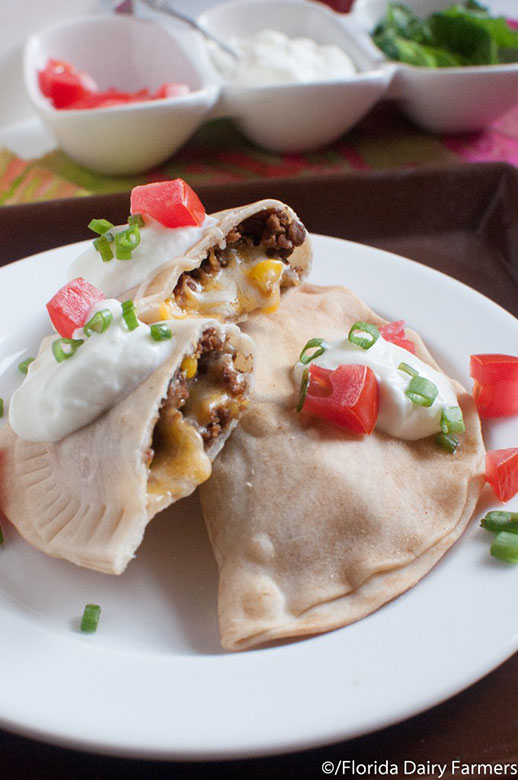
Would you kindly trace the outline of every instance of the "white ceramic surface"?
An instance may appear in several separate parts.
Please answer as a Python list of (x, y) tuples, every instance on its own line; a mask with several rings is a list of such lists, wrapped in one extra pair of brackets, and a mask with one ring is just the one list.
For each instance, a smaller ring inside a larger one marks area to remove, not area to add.
[[(10, 526), (4, 526), (5, 544), (0, 549), (0, 626), (2, 671), (0, 726), (61, 744), (128, 756), (195, 759), (251, 756), (300, 749), (354, 737), (411, 716), (460, 691), (496, 666), (517, 649), (516, 592), (518, 569), (489, 557), (491, 535), (478, 527), (477, 518), (496, 505), (487, 488), (474, 520), (458, 543), (418, 585), (359, 623), (321, 636), (259, 650), (227, 655), (220, 650), (216, 619), (217, 573), (195, 496), (153, 520), (136, 558), (121, 577), (98, 574), (49, 557), (28, 546)], [(389, 320), (403, 318), (421, 332), (434, 355), (446, 370), (469, 387), (468, 365), (470, 352), (516, 352), (518, 324), (515, 318), (484, 297), (444, 275), (394, 255), (336, 239), (316, 236), (313, 282), (347, 284)], [(20, 379), (16, 364), (35, 350), (49, 323), (43, 305), (63, 282), (68, 265), (85, 244), (60, 248), (0, 269), (0, 396), (7, 400)], [(518, 417), (484, 425), (484, 436), (488, 449), (518, 445)], [(98, 602), (103, 609), (98, 632), (91, 637), (78, 633), (78, 622), (85, 602)], [(518, 512), (517, 496), (506, 506)]]
[[(394, 72), (394, 77), (387, 96), (397, 99), (401, 109), (408, 117), (427, 130), (439, 133), (454, 133), (480, 130), (491, 123), (518, 102), (518, 63), (501, 65), (430, 69), (398, 63)], [(366, 33), (372, 32), (378, 22), (384, 15), (388, 0), (356, 0), (350, 18)], [(406, 4), (415, 10), (422, 17), (452, 5), (454, 0), (405, 0)], [(488, 0), (484, 4), (495, 14), (501, 14), (518, 19), (518, 5), (515, 0), (508, 3)]]
[[(71, 20), (48, 28), (30, 37), (24, 51), (25, 84), (33, 106), (45, 125), (54, 135), (59, 145), (75, 160), (86, 167), (108, 174), (136, 173), (160, 164), (184, 144), (205, 119), (218, 97), (218, 85), (206, 83), (198, 63), (203, 61), (205, 50), (198, 37), (187, 31), (175, 35), (167, 32), (155, 23), (126, 16), (106, 16), (98, 15)], [(55, 110), (40, 92), (37, 81), (37, 71), (45, 65), (48, 57), (65, 60), (92, 75), (102, 90), (112, 87), (131, 92), (144, 87), (154, 90), (167, 80), (187, 83), (193, 91), (184, 96), (89, 110)]]
[[(335, 81), (298, 84), (276, 84), (264, 86), (241, 87), (227, 84), (223, 86), (217, 110), (218, 114), (234, 118), (242, 132), (260, 146), (280, 152), (294, 152), (307, 151), (327, 145), (356, 124), (383, 95), (391, 79), (392, 66), (383, 63), (383, 59), (365, 34), (351, 27), (347, 19), (341, 19), (323, 5), (316, 3), (302, 3), (295, 0), (233, 0), (228, 3), (214, 6), (199, 16), (198, 20), (206, 29), (224, 39), (249, 37), (264, 29), (275, 29), (291, 37), (308, 37), (320, 44), (333, 44), (341, 47), (350, 55), (359, 71), (353, 76)], [(214, 69), (213, 78), (222, 80)]]

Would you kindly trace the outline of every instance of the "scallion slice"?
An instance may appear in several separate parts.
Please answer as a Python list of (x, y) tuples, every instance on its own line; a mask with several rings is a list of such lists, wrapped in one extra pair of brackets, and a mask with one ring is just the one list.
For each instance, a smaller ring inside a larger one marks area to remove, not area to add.
[(348, 340), (352, 343), (366, 350), (373, 346), (380, 336), (380, 333), (377, 327), (372, 324), (361, 321), (357, 321), (352, 326), (348, 335)]
[(145, 226), (145, 221), (143, 215), (139, 213), (128, 216), (128, 225), (136, 225), (140, 228)]
[(28, 357), (23, 361), (18, 364), (18, 368), (21, 373), (26, 374), (27, 374), (29, 365), (36, 359), (33, 357)]
[(54, 341), (52, 345), (52, 351), (57, 362), (60, 363), (72, 357), (80, 346), (84, 343), (84, 339), (72, 339), (63, 337)]
[(507, 531), (499, 531), (496, 535), (490, 549), (491, 555), (492, 555), (500, 560), (510, 563), (518, 563), (518, 535)]
[(89, 338), (94, 333), (102, 333), (106, 331), (112, 321), (113, 315), (109, 309), (98, 310), (88, 321), (83, 327), (84, 334)]
[(504, 531), (516, 534), (518, 534), (518, 512), (495, 510), (487, 513), (480, 523), (481, 527), (493, 532), (497, 532)]
[(411, 376), (418, 376), (418, 371), (411, 366), (405, 362), (401, 362), (398, 366), (398, 370), (400, 370), (406, 373)]
[(414, 404), (425, 407), (430, 407), (438, 394), (438, 388), (434, 383), (424, 377), (418, 376), (413, 376), (405, 392), (407, 396)]
[(4, 413), (4, 402), (2, 398), (0, 398), (0, 418), (3, 417)]
[(113, 223), (112, 223), (105, 219), (92, 219), (87, 227), (94, 232), (100, 235), (107, 233), (110, 229), (114, 227)]
[(140, 231), (138, 225), (135, 224), (125, 230), (120, 232), (115, 235), (115, 250), (117, 259), (122, 260), (127, 260), (131, 259), (131, 253), (140, 244)]
[(435, 437), (435, 443), (437, 444), (451, 454), (455, 453), (459, 445), (459, 440), (453, 435), (442, 432)]
[(2, 529), (0, 526), (0, 545), (3, 545), (4, 541), (4, 538)]
[(461, 433), (465, 432), (465, 426), (462, 411), (459, 406), (453, 406), (451, 407), (446, 407), (441, 410), (441, 415), (440, 424), (442, 432), (446, 434), (455, 433)]
[[(299, 359), (300, 362), (305, 365), (309, 363), (316, 358), (325, 352), (327, 348), (325, 341), (321, 338), (311, 338), (306, 344), (300, 354)], [(316, 348), (314, 352), (307, 354), (309, 350), (313, 349)]]
[(300, 412), (302, 410), (307, 393), (307, 390), (309, 382), (309, 369), (307, 368), (303, 371), (302, 378), (300, 388), (299, 398), (298, 403), (296, 408), (296, 412)]
[(81, 631), (85, 633), (95, 633), (97, 629), (101, 612), (101, 607), (96, 604), (85, 604), (80, 626)]
[(93, 241), (93, 245), (96, 250), (100, 253), (103, 262), (107, 262), (113, 259), (114, 255), (113, 251), (110, 245), (109, 240), (107, 236), (112, 234), (106, 234), (108, 235), (103, 235)]
[(136, 314), (136, 310), (134, 304), (132, 300), (127, 300), (122, 303), (122, 315), (125, 322), (128, 330), (131, 331), (135, 330), (139, 326), (139, 322)]
[(172, 338), (172, 332), (170, 328), (166, 325), (162, 324), (154, 324), (150, 326), (150, 331), (152, 339), (156, 341), (162, 341), (167, 340)]

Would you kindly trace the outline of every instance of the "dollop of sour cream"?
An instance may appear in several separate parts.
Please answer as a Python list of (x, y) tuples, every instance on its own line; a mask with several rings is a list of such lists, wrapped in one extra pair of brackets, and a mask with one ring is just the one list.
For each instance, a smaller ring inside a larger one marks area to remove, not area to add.
[(354, 75), (356, 69), (352, 60), (344, 50), (334, 45), (320, 45), (308, 38), (290, 38), (277, 30), (264, 30), (249, 38), (232, 38), (229, 42), (240, 55), (239, 59), (234, 58), (216, 45), (210, 45), (211, 56), (215, 66), (227, 82), (241, 86), (252, 86), (282, 83), (308, 83), (346, 78)]
[[(201, 226), (170, 228), (147, 216), (145, 218), (145, 224), (140, 230), (140, 243), (132, 252), (131, 260), (119, 260), (115, 257), (107, 262), (103, 262), (102, 257), (93, 244), (73, 261), (68, 270), (68, 280), (82, 277), (99, 289), (108, 297), (117, 297), (139, 285), (149, 278), (163, 266), (175, 258), (180, 257), (202, 238), (207, 230), (217, 225), (217, 219), (207, 214)], [(127, 229), (127, 224), (109, 230), (113, 235)]]
[(149, 326), (143, 323), (130, 332), (122, 316), (122, 305), (113, 298), (97, 302), (89, 312), (89, 319), (98, 311), (108, 309), (113, 316), (109, 326), (103, 333), (93, 333), (87, 338), (82, 327), (75, 330), (74, 338), (85, 340), (74, 354), (61, 362), (57, 362), (52, 349), (53, 338), (29, 366), (28, 372), (21, 386), (13, 393), (9, 408), (9, 421), (13, 431), (23, 439), (38, 442), (55, 442), (88, 424), (131, 392), (140, 384), (171, 354), (175, 344), (175, 337), (160, 342), (152, 339)]
[[(364, 349), (350, 342), (347, 337), (337, 342), (327, 345), (326, 351), (311, 362), (330, 370), (334, 370), (341, 364), (358, 364), (370, 366), (377, 379), (379, 391), (379, 412), (375, 428), (395, 437), (406, 440), (417, 440), (440, 432), (441, 409), (458, 405), (457, 395), (449, 378), (403, 348), (386, 340), (381, 335), (369, 349)], [(432, 405), (428, 407), (420, 406), (412, 402), (405, 392), (411, 379), (410, 375), (397, 367), (404, 362), (422, 376), (435, 384), (439, 392)], [(304, 369), (309, 367), (298, 362), (294, 369), (295, 381), (300, 385)]]

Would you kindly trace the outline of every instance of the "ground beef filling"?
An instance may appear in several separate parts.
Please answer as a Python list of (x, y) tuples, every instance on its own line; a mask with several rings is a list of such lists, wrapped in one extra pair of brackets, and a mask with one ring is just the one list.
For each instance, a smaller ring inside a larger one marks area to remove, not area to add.
[[(181, 274), (174, 290), (174, 296), (180, 307), (185, 304), (185, 286), (195, 289), (198, 284), (204, 285), (211, 276), (215, 276), (220, 270), (228, 265), (232, 253), (228, 250), (238, 251), (247, 247), (262, 245), (268, 258), (282, 260), (286, 265), (293, 250), (304, 242), (306, 235), (306, 230), (300, 221), (291, 217), (287, 211), (273, 208), (269, 208), (251, 216), (232, 229), (226, 237), (226, 246), (222, 249), (216, 247), (211, 249), (199, 268)], [(296, 276), (291, 283), (294, 284), (300, 276), (302, 269), (298, 267), (294, 269)]]
[[(221, 338), (214, 328), (209, 328), (203, 334), (194, 353), (189, 357), (197, 361), (196, 375), (188, 379), (186, 370), (181, 368), (176, 373), (169, 386), (168, 393), (160, 410), (160, 416), (154, 430), (151, 448), (148, 453), (147, 462), (150, 467), (155, 456), (169, 447), (167, 429), (178, 415), (183, 415), (186, 421), (198, 430), (203, 440), (205, 449), (218, 437), (224, 433), (233, 419), (239, 415), (246, 405), (246, 393), (248, 386), (248, 375), (237, 369), (234, 364), (236, 349), (226, 340)], [(214, 403), (203, 403), (211, 397), (215, 399)]]

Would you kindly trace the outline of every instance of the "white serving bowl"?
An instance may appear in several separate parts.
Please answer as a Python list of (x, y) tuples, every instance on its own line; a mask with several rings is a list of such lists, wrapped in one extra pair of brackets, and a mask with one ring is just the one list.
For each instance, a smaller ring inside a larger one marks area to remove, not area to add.
[[(307, 37), (321, 44), (332, 44), (342, 47), (352, 59), (358, 71), (355, 75), (335, 81), (257, 86), (239, 86), (223, 83), (217, 110), (218, 115), (232, 117), (243, 133), (258, 145), (280, 152), (302, 152), (322, 147), (333, 141), (357, 123), (382, 96), (390, 83), (393, 67), (387, 64), (367, 35), (350, 25), (349, 21), (316, 3), (304, 3), (299, 0), (233, 0), (226, 3), (212, 7), (198, 17), (198, 21), (209, 31), (223, 39), (248, 38), (265, 29), (274, 29), (291, 37)], [(221, 75), (214, 69), (211, 76), (221, 82)]]
[[(207, 51), (198, 36), (187, 30), (176, 35), (151, 22), (127, 16), (109, 16), (100, 15), (79, 18), (49, 27), (34, 35), (26, 42), (24, 53), (24, 74), (27, 91), (36, 111), (63, 150), (81, 165), (106, 174), (133, 174), (160, 164), (183, 145), (204, 120), (218, 99), (219, 86), (205, 80), (201, 66)], [(132, 92), (145, 87), (153, 91), (167, 81), (187, 83), (193, 91), (183, 96), (95, 109), (71, 110), (55, 109), (39, 90), (37, 74), (50, 57), (70, 62), (77, 68), (90, 74), (102, 90), (111, 87)]]
[[(402, 111), (418, 125), (433, 132), (446, 133), (455, 133), (480, 130), (491, 123), (518, 102), (518, 63), (496, 65), (440, 68), (429, 68), (397, 63), (393, 81), (387, 96), (397, 100)], [(388, 0), (356, 0), (350, 16), (365, 33), (371, 33), (378, 22), (384, 15)], [(422, 17), (452, 5), (455, 0), (403, 0)], [(497, 3), (487, 0), (484, 4), (498, 16), (501, 12)], [(514, 11), (518, 18), (518, 8)]]

